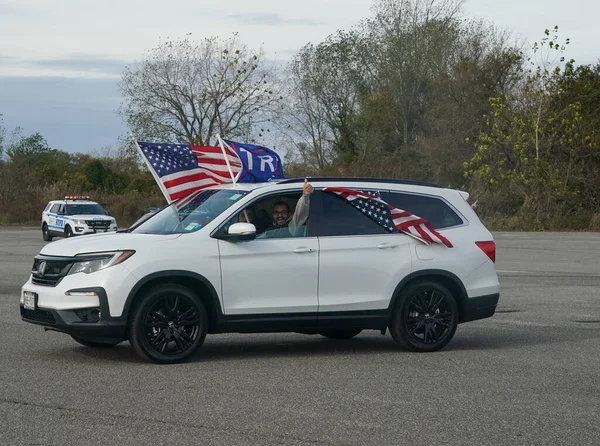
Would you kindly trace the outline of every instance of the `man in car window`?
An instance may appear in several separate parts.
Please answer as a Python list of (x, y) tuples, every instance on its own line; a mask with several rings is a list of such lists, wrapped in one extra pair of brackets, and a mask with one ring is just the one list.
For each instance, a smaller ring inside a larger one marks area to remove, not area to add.
[(313, 186), (309, 184), (306, 178), (303, 187), (303, 194), (296, 204), (295, 211), (290, 219), (290, 212), (289, 205), (283, 201), (279, 201), (273, 206), (272, 215), (273, 222), (272, 227), (267, 229), (266, 234), (266, 238), (277, 237), (286, 237), (295, 236), (299, 233), (298, 229), (306, 224), (309, 214), (309, 207), (310, 203), (309, 198), (313, 191)]

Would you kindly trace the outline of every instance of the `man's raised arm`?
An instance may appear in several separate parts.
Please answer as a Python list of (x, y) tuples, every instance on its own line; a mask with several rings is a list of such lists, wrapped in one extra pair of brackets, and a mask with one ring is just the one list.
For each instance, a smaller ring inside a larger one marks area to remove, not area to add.
[(303, 194), (301, 198), (297, 202), (293, 217), (288, 226), (293, 227), (301, 226), (305, 224), (309, 216), (310, 199), (309, 198), (313, 191), (313, 186), (309, 184), (307, 179), (305, 177), (305, 182), (303, 186)]

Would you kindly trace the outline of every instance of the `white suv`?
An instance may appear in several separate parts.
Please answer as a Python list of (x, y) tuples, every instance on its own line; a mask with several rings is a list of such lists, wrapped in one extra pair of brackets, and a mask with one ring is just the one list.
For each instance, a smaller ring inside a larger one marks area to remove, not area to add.
[(77, 235), (92, 234), (100, 232), (112, 232), (117, 230), (117, 224), (115, 219), (99, 204), (90, 200), (89, 196), (67, 196), (62, 200), (55, 200), (48, 203), (42, 213), (42, 219), (41, 228), (44, 241), (50, 241), (56, 236), (64, 237), (68, 238)]
[[(160, 210), (144, 222), (123, 232), (95, 235), (47, 244), (35, 258), (31, 276), (22, 288), (20, 303), (22, 320), (71, 335), (76, 341), (88, 346), (113, 346), (127, 339), (139, 355), (161, 364), (183, 361), (203, 344), (206, 334), (232, 332), (242, 333), (295, 332), (348, 340), (367, 329), (389, 332), (399, 345), (411, 351), (436, 351), (447, 345), (455, 334), (457, 324), (493, 316), (500, 295), (495, 265), (495, 246), (493, 238), (466, 201), (468, 193), (427, 184), (395, 180), (332, 178), (312, 178), (308, 220), (301, 230), (270, 237), (276, 210), (293, 209), (302, 192), (303, 179), (256, 184), (226, 185), (204, 190)], [(434, 228), (453, 245), (428, 244), (397, 230), (390, 232), (344, 199), (323, 189), (339, 186), (372, 194), (392, 205), (428, 220)]]

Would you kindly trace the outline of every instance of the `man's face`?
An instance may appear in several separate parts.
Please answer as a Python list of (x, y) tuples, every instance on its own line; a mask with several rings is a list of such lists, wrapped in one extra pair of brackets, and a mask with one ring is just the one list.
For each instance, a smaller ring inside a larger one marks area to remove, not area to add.
[(272, 215), (274, 220), (278, 226), (280, 226), (284, 224), (287, 220), (289, 216), (289, 212), (286, 206), (282, 205), (278, 205), (274, 207)]

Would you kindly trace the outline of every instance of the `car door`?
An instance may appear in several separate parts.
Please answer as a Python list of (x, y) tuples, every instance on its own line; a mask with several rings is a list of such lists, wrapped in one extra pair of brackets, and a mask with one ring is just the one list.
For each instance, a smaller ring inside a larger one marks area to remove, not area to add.
[(52, 206), (48, 212), (48, 226), (49, 230), (56, 231), (60, 229), (57, 225), (57, 214), (60, 207), (60, 203), (57, 203), (52, 205)]
[(66, 204), (60, 204), (59, 208), (57, 212), (56, 223), (55, 221), (56, 229), (59, 231), (64, 231), (65, 221)]
[[(225, 315), (296, 313), (316, 313), (318, 309), (317, 287), (318, 283), (318, 264), (319, 246), (317, 237), (309, 237), (304, 231), (301, 235), (275, 238), (258, 238), (248, 241), (218, 240), (222, 281), (222, 291), (224, 311)], [(298, 191), (293, 194), (299, 198), (302, 192)], [(312, 222), (309, 216), (308, 228)]]
[(327, 192), (315, 191), (314, 196), (316, 219), (312, 228), (319, 241), (319, 313), (345, 311), (377, 310), (387, 308), (393, 293), (399, 282), (411, 272), (411, 238), (401, 233), (390, 233), (380, 225), (348, 203), (345, 199)]

